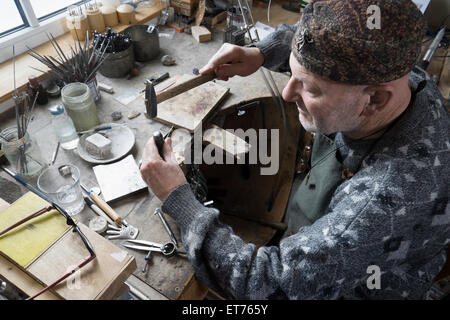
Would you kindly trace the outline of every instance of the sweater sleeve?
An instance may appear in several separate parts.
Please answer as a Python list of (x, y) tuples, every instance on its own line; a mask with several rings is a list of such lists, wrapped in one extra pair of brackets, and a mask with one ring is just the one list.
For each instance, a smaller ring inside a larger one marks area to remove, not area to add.
[[(187, 184), (181, 186), (171, 193), (163, 205), (163, 210), (173, 217), (180, 227), (183, 241), (198, 278), (214, 289), (219, 288), (236, 299), (335, 299), (354, 291), (358, 287), (369, 292), (367, 285), (369, 274), (369, 266), (378, 266), (383, 276), (382, 289), (404, 292), (411, 298), (419, 298), (442, 265), (442, 248), (437, 245), (446, 236), (436, 231), (435, 235), (427, 226), (431, 224), (431, 207), (421, 202), (410, 204), (396, 188), (395, 177), (398, 171), (392, 164), (385, 168), (366, 168), (339, 186), (334, 195), (327, 214), (310, 226), (300, 228), (297, 233), (282, 240), (279, 246), (268, 246), (256, 248), (254, 244), (245, 242), (235, 234), (231, 228), (218, 220), (218, 210), (203, 207), (195, 198)], [(436, 245), (429, 257), (417, 252), (419, 260), (435, 260), (436, 266), (413, 272), (417, 276), (405, 275), (413, 266), (406, 264), (408, 252), (423, 249), (422, 243), (424, 238)], [(425, 238), (413, 230), (419, 220), (422, 227), (420, 233), (426, 233)], [(399, 298), (385, 291), (384, 297)]]
[(264, 56), (264, 62), (263, 66), (273, 71), (282, 72), (290, 71), (289, 62), (289, 58), (291, 51), (291, 43), (298, 24), (290, 26), (285, 24), (279, 24), (272, 33), (262, 40), (254, 44), (254, 46), (260, 49)]

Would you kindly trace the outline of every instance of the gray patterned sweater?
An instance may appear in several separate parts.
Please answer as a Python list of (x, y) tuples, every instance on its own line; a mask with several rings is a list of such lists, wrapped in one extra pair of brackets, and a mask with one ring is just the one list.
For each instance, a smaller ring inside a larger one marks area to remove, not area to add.
[[(361, 167), (354, 177), (341, 183), (334, 192), (326, 214), (310, 226), (302, 227), (294, 234), (283, 239), (278, 246), (256, 247), (236, 236), (231, 228), (218, 220), (218, 210), (204, 207), (197, 201), (187, 184), (181, 185), (170, 194), (163, 204), (163, 210), (175, 219), (181, 231), (182, 239), (198, 278), (211, 287), (238, 299), (335, 299), (343, 297), (357, 299), (421, 299), (446, 260), (446, 248), (450, 242), (450, 214), (449, 195), (450, 163), (449, 114), (434, 82), (427, 81), (425, 87), (418, 93), (410, 111), (367, 153), (371, 141), (350, 140), (339, 133), (335, 134), (336, 145), (344, 144), (342, 151), (344, 166), (351, 169)], [(286, 71), (294, 27), (280, 25), (272, 35), (257, 44), (265, 56), (265, 66), (273, 70)], [(367, 282), (372, 273), (367, 273), (370, 265), (377, 265), (381, 272), (381, 288), (369, 289)], [(413, 73), (409, 81), (414, 89), (422, 78)]]

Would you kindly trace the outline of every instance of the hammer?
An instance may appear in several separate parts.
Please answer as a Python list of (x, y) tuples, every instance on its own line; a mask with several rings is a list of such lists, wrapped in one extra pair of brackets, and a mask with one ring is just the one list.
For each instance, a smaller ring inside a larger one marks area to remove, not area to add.
[(145, 98), (145, 103), (147, 115), (151, 118), (155, 118), (157, 115), (157, 104), (180, 94), (198, 86), (214, 79), (215, 77), (215, 72), (213, 71), (207, 74), (202, 75), (198, 74), (198, 70), (194, 68), (194, 73), (197, 76), (187, 81), (156, 94), (154, 87), (154, 84), (150, 81), (146, 81)]

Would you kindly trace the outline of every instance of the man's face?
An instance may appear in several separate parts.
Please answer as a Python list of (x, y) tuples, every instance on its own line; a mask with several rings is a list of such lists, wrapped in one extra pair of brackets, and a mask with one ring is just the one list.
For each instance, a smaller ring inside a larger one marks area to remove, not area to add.
[(295, 56), (291, 52), (290, 61), (290, 65), (292, 73), (292, 77), (286, 86), (283, 91), (283, 100), (290, 102), (295, 102), (299, 111), (299, 119), (305, 130), (327, 134), (338, 132), (351, 132), (360, 129), (364, 124), (367, 118), (361, 115), (364, 107), (368, 102), (367, 96), (363, 94), (363, 90), (364, 86), (353, 86), (330, 81), (322, 78), (314, 74), (307, 70), (296, 60)]

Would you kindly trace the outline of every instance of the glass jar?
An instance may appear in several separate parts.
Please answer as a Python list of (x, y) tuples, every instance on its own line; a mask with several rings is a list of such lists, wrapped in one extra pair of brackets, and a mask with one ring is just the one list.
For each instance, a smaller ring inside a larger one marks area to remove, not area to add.
[(62, 101), (67, 113), (72, 119), (77, 131), (85, 131), (90, 129), (99, 124), (99, 120), (93, 96), (90, 89), (85, 83), (76, 82), (65, 85), (61, 92)]
[(1, 149), (10, 163), (18, 174), (22, 176), (34, 176), (40, 173), (46, 165), (42, 157), (40, 149), (36, 143), (30, 136), (28, 131), (22, 139), (18, 139), (17, 127), (10, 127), (3, 130), (0, 134), (6, 138), (8, 142), (3, 142)]

